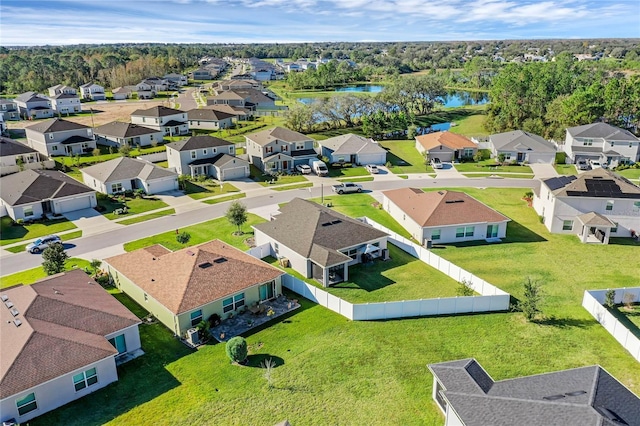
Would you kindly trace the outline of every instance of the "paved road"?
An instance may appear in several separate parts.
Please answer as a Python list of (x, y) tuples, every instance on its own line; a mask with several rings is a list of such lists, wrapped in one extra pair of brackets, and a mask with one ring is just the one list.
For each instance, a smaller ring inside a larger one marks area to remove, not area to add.
[[(123, 243), (191, 225), (224, 216), (231, 202), (210, 205), (202, 203), (201, 208), (124, 227), (120, 229), (105, 229), (105, 232), (73, 240), (73, 246), (68, 246), (67, 252), (70, 257), (84, 257), (88, 254), (99, 253), (109, 253), (109, 248), (116, 252), (120, 251)], [(409, 179), (363, 182), (364, 190), (375, 191), (392, 189), (410, 186), (419, 187), (506, 187), (538, 188), (540, 184), (539, 180), (519, 179), (495, 179), (487, 178), (471, 179), (467, 178), (437, 179), (414, 177)], [(272, 191), (267, 195), (249, 196), (241, 200), (248, 209), (287, 202), (296, 197), (309, 198), (320, 197), (322, 191), (326, 197), (331, 194), (329, 182), (322, 187), (306, 188), (287, 191)], [(24, 270), (40, 266), (42, 261), (41, 256), (24, 252), (3, 256), (0, 260), (0, 275), (7, 275)]]
[(180, 104), (180, 110), (184, 111), (188, 111), (192, 109), (197, 109), (197, 104), (194, 98), (192, 93), (197, 89), (193, 87), (188, 88), (183, 88), (181, 93), (179, 93), (175, 101)]

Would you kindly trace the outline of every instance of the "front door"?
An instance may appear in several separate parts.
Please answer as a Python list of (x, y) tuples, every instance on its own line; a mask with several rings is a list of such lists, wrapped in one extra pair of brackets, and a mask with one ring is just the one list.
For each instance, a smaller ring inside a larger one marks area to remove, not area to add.
[(282, 169), (284, 170), (288, 170), (288, 161), (282, 161)]
[(491, 224), (487, 226), (487, 231), (486, 238), (497, 238), (498, 232), (498, 225)]
[(137, 180), (133, 179), (131, 181), (131, 186), (132, 190), (138, 189), (137, 188), (136, 181)]
[(525, 153), (518, 153), (517, 156), (517, 162), (523, 162), (525, 158)]

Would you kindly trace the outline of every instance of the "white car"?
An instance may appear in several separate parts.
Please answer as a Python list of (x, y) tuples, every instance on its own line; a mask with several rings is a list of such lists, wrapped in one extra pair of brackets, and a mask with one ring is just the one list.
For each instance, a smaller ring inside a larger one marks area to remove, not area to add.
[(578, 170), (589, 170), (589, 164), (586, 160), (582, 159), (577, 161), (576, 166)]
[(48, 236), (42, 237), (31, 243), (26, 246), (26, 251), (30, 253), (36, 254), (41, 252), (45, 249), (54, 244), (62, 242), (60, 238), (56, 235), (50, 235)]
[(301, 164), (296, 166), (296, 170), (301, 173), (304, 174), (311, 174), (311, 168), (309, 165), (303, 164)]
[(379, 170), (377, 166), (373, 164), (368, 164), (370, 165), (366, 165), (365, 168), (369, 173), (374, 174), (378, 174), (379, 172)]
[(358, 193), (362, 192), (362, 186), (354, 183), (349, 182), (345, 182), (340, 184), (332, 186), (332, 190), (338, 194), (351, 193), (357, 192)]
[(435, 169), (442, 169), (443, 167), (443, 165), (439, 158), (433, 158), (431, 161), (431, 166)]
[(590, 163), (591, 168), (594, 169), (601, 168), (603, 167), (602, 163), (601, 163), (598, 161), (591, 160)]

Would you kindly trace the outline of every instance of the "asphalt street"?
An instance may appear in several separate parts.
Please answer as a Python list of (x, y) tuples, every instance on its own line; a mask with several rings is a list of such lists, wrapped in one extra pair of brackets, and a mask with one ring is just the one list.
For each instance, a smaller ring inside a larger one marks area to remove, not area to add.
[[(87, 254), (103, 251), (107, 248), (117, 246), (121, 251), (121, 245), (127, 242), (143, 238), (167, 231), (184, 227), (224, 216), (231, 202), (226, 202), (218, 204), (210, 205), (202, 203), (202, 207), (193, 210), (127, 226), (120, 229), (110, 229), (105, 232), (73, 240), (73, 245), (68, 245), (67, 252), (70, 257), (83, 257)], [(410, 179), (366, 182), (362, 183), (365, 191), (375, 191), (392, 189), (411, 186), (420, 188), (431, 187), (471, 187), (482, 188), (486, 187), (511, 188), (515, 187), (530, 188), (539, 188), (540, 182), (535, 179), (504, 179), (482, 178), (475, 179), (463, 178), (431, 179), (416, 177)], [(241, 202), (249, 209), (257, 208), (263, 206), (287, 202), (296, 197), (307, 198), (313, 198), (320, 197), (323, 192), (325, 196), (332, 195), (329, 182), (322, 187), (295, 189), (287, 191), (271, 191), (273, 194), (252, 196), (248, 194)], [(24, 252), (3, 256), (0, 260), (0, 275), (8, 275), (24, 270), (40, 266), (42, 261), (41, 256)]]

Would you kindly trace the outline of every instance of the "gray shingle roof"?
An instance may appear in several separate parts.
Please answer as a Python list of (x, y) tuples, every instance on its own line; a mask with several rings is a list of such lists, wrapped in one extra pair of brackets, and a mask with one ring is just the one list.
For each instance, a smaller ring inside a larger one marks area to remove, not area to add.
[(26, 103), (32, 101), (47, 101), (49, 100), (45, 97), (37, 93), (33, 92), (26, 92), (22, 94), (21, 94), (14, 99), (18, 101)]
[(317, 142), (322, 146), (326, 147), (332, 150), (335, 155), (370, 154), (386, 153), (386, 150), (381, 147), (371, 139), (349, 133)]
[(138, 178), (142, 180), (151, 180), (171, 176), (177, 176), (177, 173), (145, 161), (127, 157), (121, 157), (81, 169), (82, 172), (102, 182), (107, 182), (125, 180)]
[(330, 266), (338, 263), (342, 263), (349, 258), (338, 252), (338, 250), (360, 245), (386, 236), (386, 234), (358, 221), (315, 203), (295, 197), (291, 202), (280, 208), (280, 214), (276, 216), (274, 220), (253, 226), (260, 231), (304, 257), (309, 258), (322, 266)]
[(95, 192), (94, 190), (59, 171), (51, 170), (26, 170), (21, 172), (5, 176), (0, 179), (0, 197), (7, 204), (12, 206), (59, 198), (86, 193), (91, 193)]
[(490, 136), (490, 140), (497, 151), (519, 151), (548, 152), (556, 152), (556, 149), (554, 145), (540, 136), (520, 130), (496, 134)]
[(12, 139), (4, 137), (0, 137), (0, 157), (21, 155), (22, 154), (34, 153), (37, 152), (35, 149), (31, 148), (26, 145)]
[(225, 146), (234, 145), (233, 143), (225, 140), (208, 135), (201, 135), (197, 136), (193, 136), (186, 139), (168, 144), (166, 146), (179, 151), (185, 151)]
[(276, 128), (265, 130), (244, 136), (248, 139), (262, 146), (263, 146), (273, 141), (278, 140), (290, 143), (295, 142), (308, 141), (313, 139), (301, 133), (280, 127), (274, 127)]
[[(431, 371), (444, 388), (442, 392), (453, 410), (467, 426), (495, 426), (520, 425), (537, 426), (557, 425), (570, 426), (623, 424), (640, 426), (640, 399), (598, 365), (494, 382), (474, 359), (467, 359), (428, 365)], [(614, 414), (626, 423), (610, 422), (603, 408)]]
[(51, 99), (79, 99), (78, 95), (74, 94), (61, 93), (53, 96), (48, 97)]
[(133, 116), (158, 117), (161, 117), (184, 113), (184, 111), (174, 109), (163, 106), (157, 106), (147, 109), (139, 109), (130, 114)]
[(135, 124), (115, 121), (113, 122), (107, 123), (94, 129), (94, 133), (97, 135), (104, 135), (122, 138), (126, 138), (155, 133), (159, 133), (159, 131), (154, 129)]
[(567, 130), (571, 136), (583, 138), (601, 138), (608, 141), (612, 140), (615, 141), (639, 141), (639, 139), (630, 132), (626, 130), (605, 123), (599, 122), (590, 124), (568, 128)]
[(45, 133), (65, 131), (72, 130), (85, 129), (89, 129), (89, 127), (81, 124), (66, 120), (58, 118), (55, 118), (40, 122), (25, 128), (39, 133)]
[(218, 121), (234, 117), (235, 115), (220, 111), (211, 109), (192, 109), (187, 112), (188, 119), (191, 120), (216, 121)]
[(610, 171), (603, 168), (598, 168), (580, 174), (579, 176), (562, 176), (543, 180), (543, 183), (557, 196), (582, 197), (599, 197), (640, 199), (640, 188), (632, 183), (627, 179)]

